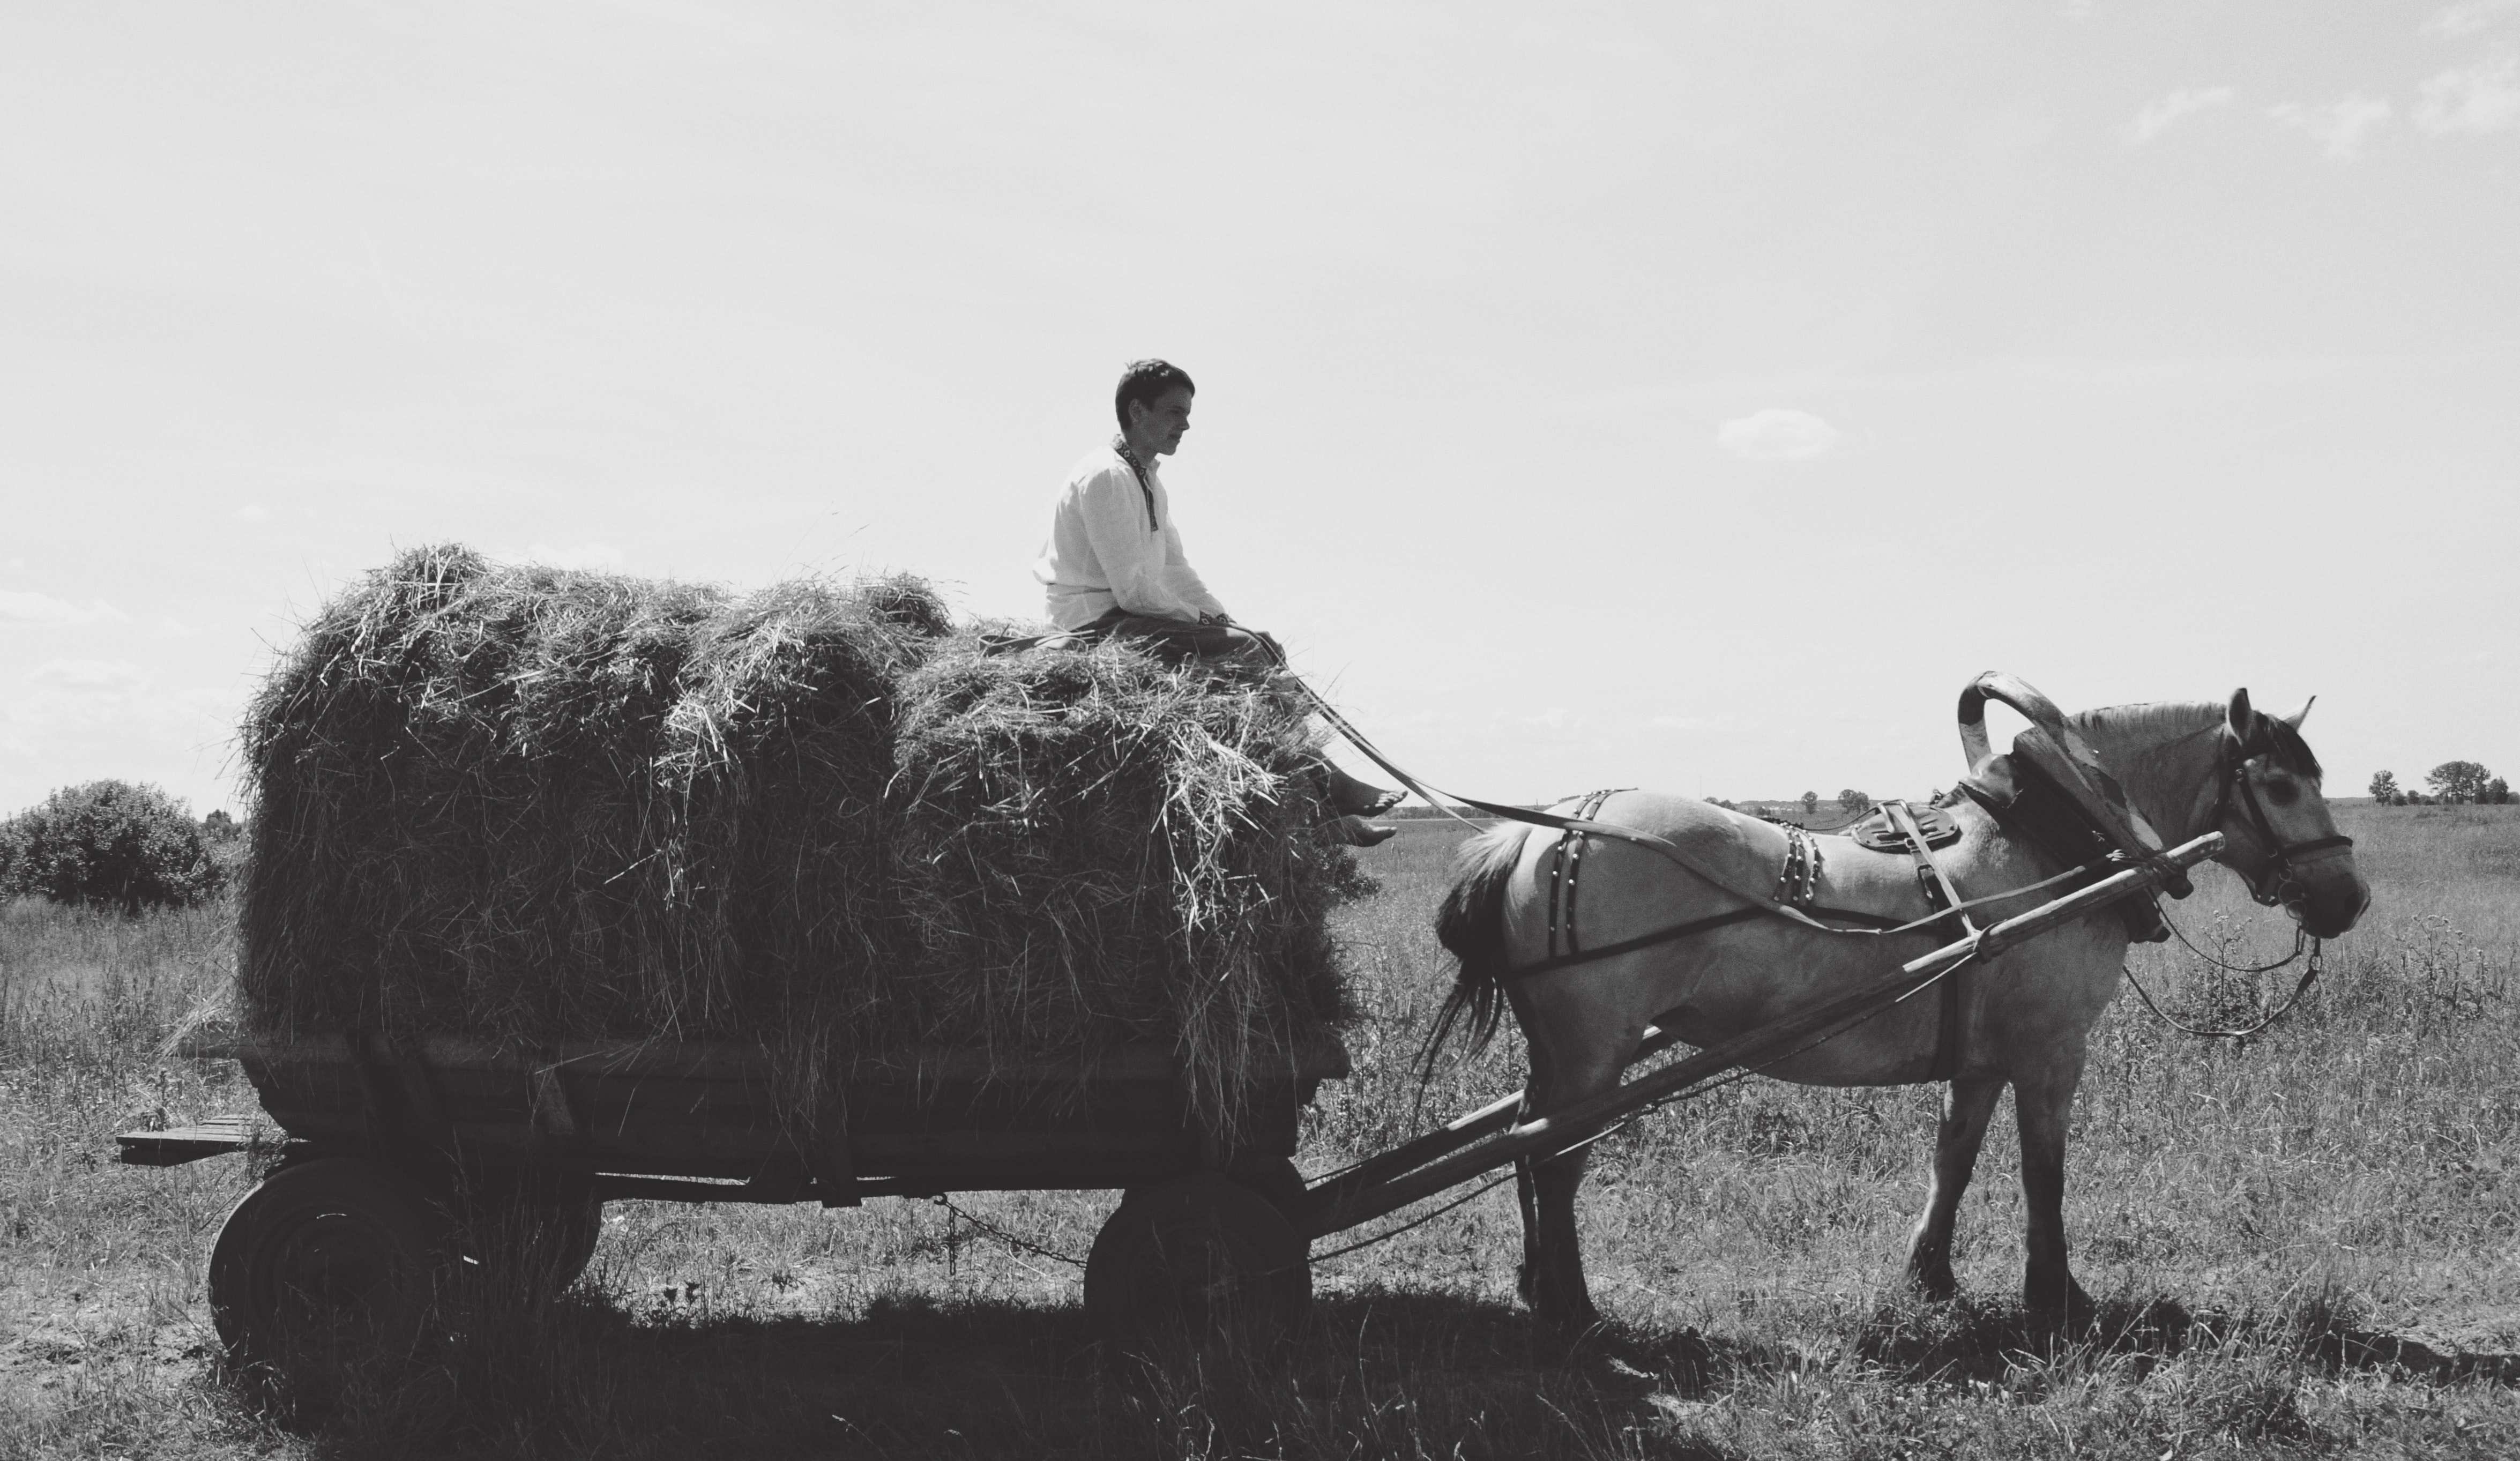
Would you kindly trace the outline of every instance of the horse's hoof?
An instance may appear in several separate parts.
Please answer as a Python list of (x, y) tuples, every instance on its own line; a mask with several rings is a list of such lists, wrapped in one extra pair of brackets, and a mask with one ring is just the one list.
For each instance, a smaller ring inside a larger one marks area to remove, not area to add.
[(1922, 1297), (1934, 1302), (1948, 1302), (1957, 1298), (1958, 1292), (1956, 1277), (1947, 1263), (1910, 1270), (1908, 1277), (1910, 1286)]
[(2050, 1345), (2078, 1343), (2089, 1338), (2096, 1327), (2096, 1306), (2079, 1291), (2069, 1297), (2065, 1303), (2025, 1307), (2026, 1330), (2033, 1342)]
[(1536, 1316), (1546, 1330), (1570, 1347), (1580, 1347), (1598, 1338), (1606, 1327), (1598, 1310), (1588, 1303), (1580, 1307), (1562, 1308), (1544, 1308), (1536, 1311)]

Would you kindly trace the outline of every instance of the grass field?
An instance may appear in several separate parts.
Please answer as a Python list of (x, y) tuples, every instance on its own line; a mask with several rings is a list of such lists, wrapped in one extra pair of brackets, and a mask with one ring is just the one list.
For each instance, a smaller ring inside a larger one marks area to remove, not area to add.
[[(2055, 1351), (2029, 1348), (2016, 1304), (2020, 1221), (2008, 1115), (2001, 1118), (1962, 1215), (1959, 1302), (1928, 1305), (1896, 1286), (1904, 1234), (1920, 1198), (1934, 1098), (1930, 1088), (1823, 1091), (1746, 1081), (1605, 1142), (1583, 1199), (1588, 1256), (1611, 1332), (1571, 1351), (1532, 1327), (1511, 1299), (1518, 1231), (1509, 1188), (1490, 1191), (1382, 1245), (1319, 1262), (1316, 1325), (1291, 1356), (1187, 1355), (1163, 1367), (1109, 1359), (1088, 1341), (1073, 1266), (1018, 1249), (928, 1203), (879, 1201), (859, 1211), (614, 1204), (589, 1277), (562, 1299), (473, 1324), (421, 1366), (318, 1407), (223, 1378), (200, 1292), (208, 1241), (248, 1179), (239, 1157), (156, 1172), (112, 1164), (113, 1130), (250, 1108), (234, 1067), (160, 1060), (168, 1030), (226, 978), (231, 945), (220, 908), (124, 922), (22, 902), (0, 913), (0, 1456), (496, 1454), (553, 1455), (2110, 1457), (2520, 1454), (2520, 808), (2345, 808), (2375, 901), (2362, 929), (2331, 947), (2326, 982), (2289, 1020), (2240, 1049), (2172, 1034), (2126, 999), (2101, 1024), (2079, 1110), (2067, 1209), (2081, 1278), (2105, 1309), (2091, 1341)], [(1350, 1037), (1358, 1076), (1324, 1090), (1301, 1160), (1322, 1171), (1520, 1083), (1511, 1041), (1419, 1088), (1405, 1070), (1451, 976), (1426, 928), (1457, 833), (1417, 822), (1368, 860), (1384, 890), (1341, 916), (1366, 1013)], [(1116, 1194), (965, 1198), (965, 1210), (1056, 1255), (1081, 1256)], [(2291, 986), (2216, 975), (2186, 954), (2146, 947), (2135, 966), (2183, 1015), (2232, 1021)], [(2199, 944), (2272, 958), (2289, 930), (2217, 872), (2175, 915)]]

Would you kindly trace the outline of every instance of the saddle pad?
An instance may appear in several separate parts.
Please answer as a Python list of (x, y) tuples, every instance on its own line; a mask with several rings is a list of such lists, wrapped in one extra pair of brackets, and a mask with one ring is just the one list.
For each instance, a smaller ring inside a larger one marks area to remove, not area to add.
[[(1892, 822), (1885, 807), (1876, 805), (1874, 809), (1843, 832), (1861, 846), (1876, 851), (1905, 853), (1911, 850), (1907, 839)], [(1962, 834), (1956, 820), (1944, 809), (1908, 801), (1906, 805), (1925, 836), (1929, 848), (1942, 848), (1958, 842)]]

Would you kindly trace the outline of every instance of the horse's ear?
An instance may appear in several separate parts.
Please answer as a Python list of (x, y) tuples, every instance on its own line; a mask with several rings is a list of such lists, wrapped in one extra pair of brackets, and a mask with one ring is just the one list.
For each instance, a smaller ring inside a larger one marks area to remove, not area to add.
[(2316, 701), (2315, 694), (2295, 712), (2277, 717), (2298, 732)]
[(2228, 705), (2227, 723), (2232, 735), (2244, 745), (2250, 741), (2256, 726), (2256, 713), (2251, 705), (2247, 691), (2244, 686), (2233, 692)]

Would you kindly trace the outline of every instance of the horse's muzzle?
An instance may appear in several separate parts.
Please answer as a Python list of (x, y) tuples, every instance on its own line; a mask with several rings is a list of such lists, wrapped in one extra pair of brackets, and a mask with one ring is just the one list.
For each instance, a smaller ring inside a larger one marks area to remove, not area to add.
[(2299, 877), (2287, 880), (2281, 900), (2286, 912), (2311, 936), (2321, 938), (2335, 937), (2353, 929), (2369, 906), (2369, 888), (2348, 862), (2341, 875)]

